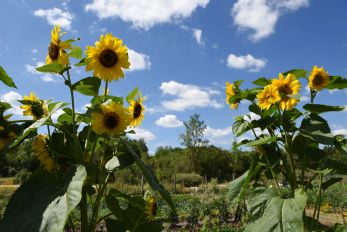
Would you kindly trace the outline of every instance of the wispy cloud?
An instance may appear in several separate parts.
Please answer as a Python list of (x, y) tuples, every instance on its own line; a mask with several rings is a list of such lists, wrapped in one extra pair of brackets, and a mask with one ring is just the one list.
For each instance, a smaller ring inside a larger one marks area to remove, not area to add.
[(229, 54), (228, 58), (227, 59), (227, 65), (229, 68), (240, 69), (245, 69), (251, 72), (256, 72), (260, 71), (260, 69), (264, 68), (267, 62), (267, 60), (263, 58), (256, 58), (249, 54), (243, 56), (243, 55), (238, 56), (234, 54)]
[(73, 15), (67, 10), (65, 10), (65, 11), (58, 8), (53, 8), (51, 9), (39, 9), (35, 11), (34, 10), (34, 15), (45, 19), (47, 20), (48, 24), (53, 25), (59, 25), (63, 28), (67, 30), (70, 30), (71, 28), (71, 24), (73, 19)]

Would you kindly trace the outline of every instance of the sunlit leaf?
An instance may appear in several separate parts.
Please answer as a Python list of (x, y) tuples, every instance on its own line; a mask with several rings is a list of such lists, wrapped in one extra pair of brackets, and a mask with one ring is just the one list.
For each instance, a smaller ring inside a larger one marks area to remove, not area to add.
[(3, 68), (4, 67), (0, 66), (0, 81), (1, 81), (6, 85), (10, 87), (17, 88), (17, 87), (10, 76), (9, 76)]

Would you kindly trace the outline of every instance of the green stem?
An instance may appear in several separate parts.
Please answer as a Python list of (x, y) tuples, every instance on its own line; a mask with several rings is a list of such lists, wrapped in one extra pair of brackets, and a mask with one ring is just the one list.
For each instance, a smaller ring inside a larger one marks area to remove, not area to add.
[(110, 176), (110, 174), (109, 172), (105, 179), (98, 191), (97, 196), (95, 203), (93, 207), (92, 217), (91, 218), (90, 231), (94, 231), (96, 226), (98, 222), (98, 217), (99, 209), (101, 201), (102, 198), (106, 189), (109, 176)]
[(104, 103), (106, 101), (108, 89), (108, 80), (106, 80), (104, 94)]
[(49, 139), (51, 138), (51, 135), (49, 125), (47, 125), (47, 131)]
[(76, 136), (76, 126), (75, 109), (74, 95), (73, 91), (72, 84), (70, 75), (69, 70), (67, 70), (68, 84), (68, 86), (70, 90), (71, 99), (72, 109), (73, 126), (73, 135)]
[[(316, 215), (317, 212), (317, 220), (319, 220), (319, 215), (321, 199), (322, 186), (323, 178), (323, 174), (319, 174), (319, 187), (318, 194), (316, 202), (314, 211), (313, 216), (312, 218), (315, 219)], [(311, 229), (315, 229), (316, 225), (316, 221), (313, 221), (313, 228)]]
[(82, 198), (80, 204), (80, 208), (81, 226), (81, 232), (89, 232), (88, 227), (88, 215), (87, 198), (87, 193), (86, 188), (84, 185), (82, 188)]

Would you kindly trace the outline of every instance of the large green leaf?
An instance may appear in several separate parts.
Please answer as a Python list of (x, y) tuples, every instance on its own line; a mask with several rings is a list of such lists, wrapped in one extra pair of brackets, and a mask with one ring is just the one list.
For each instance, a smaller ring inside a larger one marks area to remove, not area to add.
[(52, 201), (46, 209), (43, 215), (43, 219), (40, 227), (40, 231), (59, 232), (63, 231), (65, 223), (69, 215), (72, 211), (78, 204), (80, 201), (82, 196), (81, 193), (84, 181), (87, 175), (85, 167), (80, 165), (76, 169), (75, 175), (73, 176), (71, 181), (68, 186), (64, 195), (56, 198)]
[(17, 88), (11, 77), (9, 76), (3, 68), (4, 67), (0, 66), (0, 81), (1, 81), (6, 85), (10, 87)]
[(271, 80), (264, 77), (262, 77), (252, 82), (252, 83), (259, 86), (265, 86), (271, 84)]
[(244, 174), (240, 176), (231, 182), (230, 183), (229, 185), (228, 196), (230, 200), (234, 200), (241, 192), (244, 184), (248, 175), (249, 171), (247, 170)]
[(77, 59), (82, 59), (82, 50), (79, 46), (75, 46), (70, 50), (69, 55), (69, 56)]
[(324, 190), (328, 189), (328, 188), (336, 183), (340, 182), (343, 178), (339, 177), (334, 177), (336, 178), (331, 178), (328, 180), (322, 183), (322, 189)]
[(92, 77), (88, 77), (79, 81), (72, 85), (72, 88), (82, 94), (89, 96), (97, 96), (98, 94), (101, 83), (101, 80), (98, 78)]
[(51, 116), (52, 114), (62, 107), (66, 106), (67, 104), (63, 102), (55, 102), (57, 103), (52, 103), (49, 105), (49, 109), (50, 111), (48, 115), (47, 116), (40, 119), (35, 122), (23, 131), (22, 135), (16, 138), (16, 140), (8, 147), (12, 148), (18, 145), (22, 142), (32, 133), (36, 131), (36, 129), (43, 125)]
[(307, 74), (307, 71), (302, 69), (293, 69), (291, 70), (290, 70), (286, 72), (283, 73), (284, 77), (285, 76), (290, 73), (294, 75), (295, 76), (297, 77), (295, 78), (305, 78)]
[(63, 74), (67, 69), (68, 71), (68, 67), (62, 65), (58, 63), (50, 63), (52, 64), (47, 64), (39, 67), (35, 69), (39, 72), (48, 73), (50, 73)]
[(293, 232), (291, 231), (299, 232), (304, 231), (303, 213), (306, 203), (307, 198), (306, 194), (303, 190), (299, 189), (295, 191), (295, 198), (289, 198), (285, 199), (278, 196), (273, 198), (268, 205), (263, 214), (261, 218), (250, 224), (246, 226), (245, 231), (246, 232)]
[(78, 203), (80, 199), (80, 191), (84, 181), (86, 174), (84, 167), (80, 166), (77, 169), (73, 168), (68, 171), (62, 176), (58, 176), (53, 173), (49, 173), (45, 171), (39, 170), (32, 174), (32, 176), (18, 188), (11, 198), (6, 209), (3, 219), (0, 222), (1, 231), (12, 232), (30, 232), (47, 231), (52, 232), (59, 231), (63, 231), (63, 227), (68, 216), (71, 211)]
[(326, 120), (319, 116), (319, 115), (311, 113), (310, 115), (306, 116), (303, 120), (299, 129), (300, 133), (304, 136), (316, 141), (322, 144), (331, 145), (334, 143), (334, 137), (332, 134), (328, 124)]
[(130, 103), (130, 101), (131, 101), (137, 96), (138, 92), (138, 87), (135, 87), (126, 97), (127, 102)]
[(329, 76), (329, 80), (327, 88), (330, 89), (342, 89), (347, 88), (347, 79), (343, 77), (339, 76)]
[(232, 127), (233, 134), (237, 136), (240, 136), (252, 128), (249, 127), (249, 123), (242, 118), (244, 117), (237, 117), (236, 116), (235, 121)]
[(320, 114), (321, 113), (335, 111), (342, 111), (346, 108), (343, 106), (334, 106), (319, 104), (306, 104), (302, 107), (306, 110), (311, 112), (312, 113)]
[(116, 168), (120, 166), (120, 162), (118, 158), (119, 157), (113, 156), (105, 165), (105, 169), (109, 172), (113, 172)]
[(276, 137), (269, 136), (265, 136), (258, 139), (254, 140), (253, 140), (245, 144), (247, 146), (257, 146), (270, 143), (276, 141)]
[(124, 143), (124, 144), (129, 152), (133, 157), (137, 165), (141, 170), (152, 189), (153, 189), (159, 192), (163, 199), (167, 202), (171, 209), (174, 215), (176, 215), (177, 214), (175, 206), (170, 194), (167, 190), (165, 190), (163, 186), (159, 184), (159, 183), (154, 175), (151, 170), (144, 163), (141, 159), (128, 144)]

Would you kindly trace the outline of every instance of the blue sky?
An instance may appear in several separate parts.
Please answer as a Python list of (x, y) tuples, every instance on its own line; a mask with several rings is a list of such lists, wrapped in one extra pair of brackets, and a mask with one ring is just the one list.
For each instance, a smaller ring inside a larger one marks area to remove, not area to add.
[[(283, 72), (293, 68), (311, 69), (313, 65), (323, 66), (330, 74), (347, 76), (347, 22), (345, 18), (347, 4), (345, 0), (326, 1), (320, 0), (239, 0), (235, 1), (219, 0), (107, 0), (58, 1), (36, 0), (2, 0), (0, 10), (0, 63), (15, 81), (19, 89), (12, 89), (2, 86), (0, 90), (0, 99), (10, 101), (18, 106), (16, 100), (32, 91), (37, 92), (40, 98), (69, 102), (69, 94), (60, 77), (38, 73), (33, 69), (44, 62), (50, 40), (50, 32), (54, 24), (60, 24), (66, 33), (65, 38), (82, 38), (75, 44), (84, 48), (88, 45), (93, 45), (100, 35), (109, 32), (122, 39), (129, 49), (129, 54), (132, 65), (131, 71), (126, 72), (126, 78), (110, 83), (110, 91), (112, 95), (125, 96), (137, 85), (147, 97), (145, 118), (142, 125), (137, 131), (136, 138), (144, 137), (152, 154), (159, 145), (179, 146), (178, 135), (184, 131), (181, 121), (186, 121), (194, 113), (198, 113), (208, 126), (206, 136), (214, 145), (229, 149), (234, 138), (230, 128), (236, 115), (247, 113), (247, 105), (241, 105), (238, 111), (231, 111), (225, 103), (224, 86), (226, 81), (245, 80), (243, 87), (251, 87), (249, 83), (259, 77), (277, 77), (279, 72)], [(347, 105), (347, 90), (330, 92), (324, 89), (317, 97), (318, 102), (333, 105)], [(330, 113), (322, 115), (331, 121), (331, 129), (336, 133), (347, 134), (346, 111), (338, 113)], [(73, 70), (73, 82), (92, 74), (85, 73), (83, 68)], [(82, 111), (89, 98), (77, 95), (78, 110)], [(307, 101), (308, 93), (303, 82), (301, 106)], [(21, 113), (17, 106), (11, 111), (19, 117)]]

